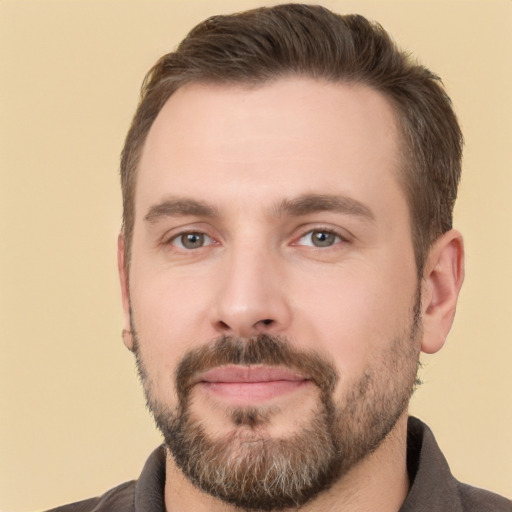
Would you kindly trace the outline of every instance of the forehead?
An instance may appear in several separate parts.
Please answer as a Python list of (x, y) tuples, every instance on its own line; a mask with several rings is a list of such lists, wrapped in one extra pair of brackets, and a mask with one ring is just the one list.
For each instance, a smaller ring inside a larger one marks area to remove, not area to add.
[(357, 84), (331, 83), (292, 76), (254, 87), (235, 85), (189, 84), (178, 89), (164, 106), (150, 129), (141, 156), (135, 203), (142, 207), (159, 200), (162, 194), (194, 195), (198, 193), (222, 200), (252, 190), (255, 198), (260, 194), (290, 196), (299, 195), (305, 192), (323, 193), (330, 188), (356, 197), (365, 191), (396, 187), (400, 156), (396, 118), (392, 106), (382, 94), (368, 87)]

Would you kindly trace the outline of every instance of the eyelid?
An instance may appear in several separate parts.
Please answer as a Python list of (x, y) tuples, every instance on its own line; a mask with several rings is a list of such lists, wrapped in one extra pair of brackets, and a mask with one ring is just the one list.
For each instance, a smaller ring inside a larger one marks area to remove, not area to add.
[[(213, 234), (211, 229), (203, 225), (190, 225), (186, 225), (175, 227), (165, 232), (158, 240), (158, 245), (167, 246), (173, 245), (172, 242), (181, 236), (188, 234), (202, 234), (211, 241), (202, 247), (213, 245), (220, 245), (219, 237)], [(313, 232), (322, 232), (332, 234), (339, 238), (344, 243), (351, 243), (356, 238), (348, 230), (339, 227), (326, 224), (306, 224), (298, 227), (295, 231), (297, 234), (292, 237), (291, 245), (299, 245), (299, 241), (307, 235)], [(334, 245), (341, 243), (337, 242)], [(322, 248), (324, 249), (332, 246)]]
[[(218, 237), (216, 237), (211, 233), (211, 229), (209, 229), (203, 226), (185, 225), (187, 226), (183, 226), (175, 227), (165, 232), (160, 238), (157, 245), (168, 246), (172, 246), (176, 247), (172, 242), (180, 237), (184, 235), (191, 234), (199, 234), (204, 236), (208, 238), (211, 242), (202, 247), (204, 247), (215, 244), (218, 244)], [(176, 248), (181, 249), (180, 246)], [(191, 250), (189, 249), (183, 249), (186, 250)]]
[(298, 236), (295, 236), (293, 240), (292, 245), (299, 245), (299, 241), (303, 238), (309, 234), (313, 232), (321, 232), (336, 235), (343, 243), (349, 243), (354, 240), (355, 237), (349, 232), (346, 230), (338, 227), (330, 226), (324, 224), (322, 225), (313, 225), (301, 226)]
[[(214, 240), (210, 236), (200, 232), (185, 232), (177, 235), (170, 239), (169, 244), (174, 246), (181, 250), (188, 251), (195, 250), (193, 251), (215, 244)], [(198, 235), (203, 237), (203, 245), (196, 247), (192, 248), (184, 246), (182, 238), (188, 234)]]

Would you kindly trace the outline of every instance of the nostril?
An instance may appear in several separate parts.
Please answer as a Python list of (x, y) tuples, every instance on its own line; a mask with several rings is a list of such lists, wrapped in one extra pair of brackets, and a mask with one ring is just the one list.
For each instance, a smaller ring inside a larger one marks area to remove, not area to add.
[(223, 321), (220, 321), (218, 322), (220, 329), (224, 330), (228, 330), (230, 328), (228, 324)]
[(266, 331), (266, 327), (275, 326), (276, 321), (273, 319), (263, 319), (258, 321), (254, 324), (248, 329), (246, 329), (245, 324), (241, 325), (235, 323), (231, 325), (223, 320), (220, 320), (215, 323), (215, 329), (222, 335), (234, 336), (249, 337), (260, 334)]

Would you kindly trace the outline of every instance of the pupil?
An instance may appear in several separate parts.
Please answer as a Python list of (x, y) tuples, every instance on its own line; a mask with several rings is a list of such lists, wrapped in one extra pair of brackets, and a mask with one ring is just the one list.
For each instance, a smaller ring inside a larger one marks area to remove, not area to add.
[(314, 244), (317, 246), (322, 246), (320, 247), (329, 246), (334, 242), (334, 235), (331, 233), (320, 232), (316, 232), (314, 235)]
[(182, 240), (183, 241), (183, 245), (187, 248), (197, 248), (202, 246), (204, 241), (204, 237), (202, 234), (196, 233), (191, 233), (184, 235), (184, 236)]

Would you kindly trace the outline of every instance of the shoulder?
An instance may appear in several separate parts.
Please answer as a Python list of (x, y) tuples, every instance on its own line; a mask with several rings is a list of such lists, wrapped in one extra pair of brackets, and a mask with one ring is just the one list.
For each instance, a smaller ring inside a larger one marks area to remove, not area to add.
[(500, 512), (512, 512), (512, 501), (494, 493), (459, 482), (452, 474), (448, 464), (439, 447), (431, 430), (423, 422), (410, 416), (408, 427), (407, 463), (411, 484), (410, 492), (399, 512), (409, 512), (427, 510), (427, 503), (429, 512)]
[(459, 493), (463, 511), (468, 512), (512, 512), (512, 501), (504, 497), (483, 489), (476, 488), (462, 483), (458, 483)]
[(135, 480), (118, 485), (101, 496), (62, 506), (52, 509), (46, 512), (134, 512), (134, 506)]
[(150, 510), (154, 512), (165, 512), (164, 497), (166, 451), (162, 444), (148, 458), (138, 479), (121, 484), (113, 488), (101, 496), (62, 506), (46, 511), (48, 512), (132, 512), (144, 510)]

